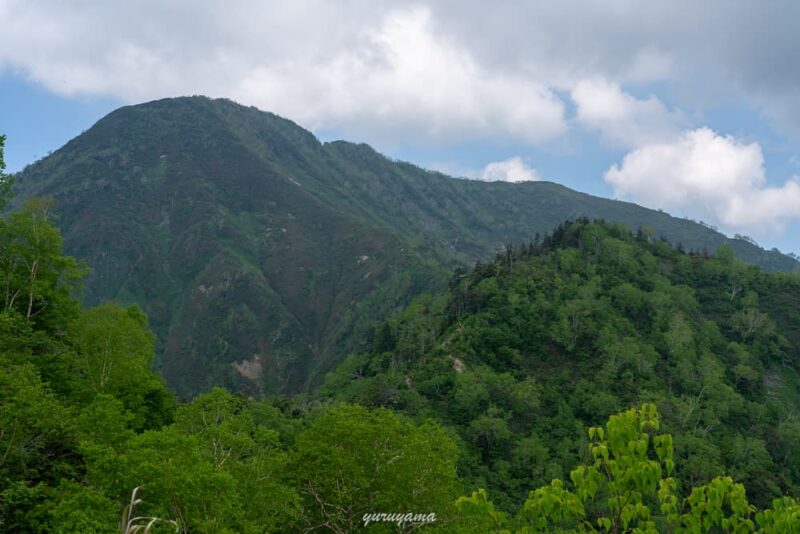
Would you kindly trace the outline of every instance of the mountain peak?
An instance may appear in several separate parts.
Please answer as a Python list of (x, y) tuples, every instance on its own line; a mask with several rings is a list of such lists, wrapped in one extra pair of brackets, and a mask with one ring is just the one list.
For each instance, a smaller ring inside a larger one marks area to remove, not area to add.
[(796, 270), (799, 264), (786, 256), (768, 253), (745, 241), (731, 240), (707, 227), (631, 204), (585, 195), (551, 183), (497, 184), (456, 179), (383, 156), (367, 145), (340, 141), (321, 144), (314, 135), (285, 118), (222, 99), (179, 97), (127, 106), (112, 113), (48, 157), (17, 175), (17, 202), (35, 196), (55, 196), (67, 252), (87, 261), (93, 269), (86, 286), (87, 303), (112, 299), (143, 305), (159, 338), (162, 369), (169, 383), (186, 397), (215, 385), (243, 388), (255, 395), (273, 391), (295, 391), (317, 381), (364, 338), (372, 322), (389, 314), (418, 293), (443, 287), (455, 266), (485, 260), (509, 243), (525, 243), (568, 219), (587, 217), (622, 223), (634, 230), (642, 226), (689, 250), (713, 250), (727, 241), (741, 258), (769, 270)]

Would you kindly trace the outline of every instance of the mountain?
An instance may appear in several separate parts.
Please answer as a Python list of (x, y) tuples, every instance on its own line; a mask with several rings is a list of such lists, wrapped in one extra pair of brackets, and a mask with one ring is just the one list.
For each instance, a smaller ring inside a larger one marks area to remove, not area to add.
[(93, 270), (86, 283), (85, 300), (89, 305), (109, 299), (142, 304), (159, 339), (160, 367), (169, 384), (186, 397), (220, 384), (256, 395), (298, 391), (318, 382), (347, 352), (361, 348), (371, 327), (417, 294), (443, 288), (454, 268), (487, 259), (509, 243), (525, 243), (569, 218), (600, 218), (639, 228), (690, 250), (712, 250), (727, 242), (741, 259), (771, 271), (799, 270), (798, 262), (775, 251), (767, 252), (742, 239), (731, 240), (707, 227), (629, 203), (597, 198), (548, 182), (513, 184), (460, 180), (381, 156), (367, 145), (342, 142), (320, 143), (313, 135), (285, 118), (227, 101), (188, 96), (120, 108), (46, 158), (31, 165), (16, 176), (16, 203), (35, 196), (55, 196), (67, 252), (88, 262)]
[(460, 441), (459, 475), (473, 487), (488, 487), (492, 500), (508, 511), (519, 507), (533, 487), (547, 486), (555, 477), (567, 481), (573, 466), (592, 457), (585, 445), (587, 430), (625, 408), (647, 402), (655, 403), (662, 417), (660, 431), (674, 436), (676, 474), (685, 495), (690, 487), (724, 473), (747, 485), (750, 501), (762, 505), (785, 493), (800, 492), (800, 423), (796, 417), (800, 404), (800, 275), (766, 273), (733, 260), (730, 249), (721, 249), (715, 257), (683, 253), (658, 240), (632, 234), (623, 227), (585, 220), (561, 226), (541, 243), (518, 247), (452, 280), (449, 290), (434, 297), (423, 296), (377, 329), (371, 350), (349, 356), (315, 393), (317, 399), (351, 402), (398, 411), (423, 421), (432, 419), (448, 427)]
[[(556, 228), (552, 236), (508, 251), (453, 278), (446, 293), (422, 297), (377, 329), (371, 351), (350, 356), (317, 392), (289, 398), (249, 399), (220, 387), (179, 403), (152, 367), (154, 337), (139, 306), (108, 304), (83, 309), (74, 291), (88, 269), (63, 253), (61, 234), (51, 223), (52, 201), (40, 199), (0, 218), (0, 266), (6, 303), (0, 313), (0, 491), (0, 523), (6, 532), (115, 532), (121, 522), (136, 530), (159, 525), (182, 532), (414, 531), (418, 528), (451, 533), (604, 530), (610, 532), (724, 531), (782, 533), (800, 530), (800, 502), (785, 493), (796, 493), (800, 469), (797, 378), (800, 275), (770, 275), (733, 261), (731, 249), (722, 247), (713, 258), (684, 254), (643, 233), (634, 236), (623, 226), (583, 220)], [(605, 426), (585, 428), (601, 415), (633, 401), (639, 405), (610, 416)], [(427, 510), (420, 513), (379, 513), (373, 510)], [(564, 480), (567, 463), (580, 463)]]

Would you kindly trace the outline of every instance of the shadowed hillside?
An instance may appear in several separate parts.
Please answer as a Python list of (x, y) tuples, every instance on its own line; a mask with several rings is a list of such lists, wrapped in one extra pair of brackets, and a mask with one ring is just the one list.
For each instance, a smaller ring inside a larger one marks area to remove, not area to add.
[(367, 146), (344, 142), (320, 143), (311, 133), (280, 117), (223, 100), (194, 97), (162, 100), (118, 109), (60, 149), (17, 175), (17, 201), (34, 196), (55, 196), (67, 251), (92, 265), (84, 297), (89, 304), (109, 299), (142, 304), (158, 336), (162, 373), (181, 395), (189, 396), (219, 384), (257, 394), (297, 391), (316, 381), (364, 338), (371, 327), (418, 293), (443, 287), (454, 267), (490, 257), (508, 243), (524, 243), (568, 219), (586, 216), (642, 227), (690, 250), (713, 249), (728, 241), (741, 259), (772, 271), (798, 269), (798, 263), (785, 255), (764, 251), (744, 240), (730, 240), (706, 227), (632, 204), (592, 197), (548, 182), (515, 184), (462, 181), (386, 158)]

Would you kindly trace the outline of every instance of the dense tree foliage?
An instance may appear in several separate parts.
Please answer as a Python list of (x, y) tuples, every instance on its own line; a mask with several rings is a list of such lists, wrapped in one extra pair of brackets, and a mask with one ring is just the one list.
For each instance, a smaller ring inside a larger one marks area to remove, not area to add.
[[(123, 512), (134, 525), (153, 522), (156, 531), (170, 532), (176, 523), (184, 532), (290, 532), (310, 529), (348, 532), (363, 524), (363, 514), (386, 510), (424, 509), (438, 514), (442, 523), (454, 521), (455, 499), (464, 489), (457, 478), (455, 443), (436, 422), (418, 424), (390, 411), (335, 404), (304, 409), (282, 402), (253, 401), (218, 388), (180, 406), (152, 369), (155, 339), (140, 308), (107, 303), (83, 311), (77, 298), (86, 268), (63, 253), (60, 233), (52, 224), (51, 201), (37, 200), (0, 219), (0, 279), (5, 298), (0, 315), (0, 532), (116, 532)], [(369, 529), (390, 532), (394, 524), (374, 523)]]
[(676, 477), (682, 491), (725, 473), (746, 485), (751, 502), (763, 507), (782, 494), (800, 494), (800, 458), (797, 453), (800, 364), (800, 279), (795, 275), (770, 275), (735, 261), (725, 247), (714, 256), (685, 254), (641, 231), (636, 236), (619, 226), (584, 221), (562, 227), (542, 242), (511, 249), (468, 273), (456, 271), (446, 295), (421, 298), (375, 332), (372, 352), (350, 356), (327, 380), (319, 396), (398, 410), (415, 417), (433, 418), (458, 431), (460, 445), (459, 473), (472, 487), (485, 487), (500, 510), (513, 510), (523, 502), (532, 483), (544, 485), (554, 478), (566, 478), (572, 466), (590, 455), (582, 440), (587, 428), (630, 406), (653, 401), (662, 415), (662, 429), (674, 436)]
[(610, 417), (606, 427), (593, 427), (588, 430), (590, 457), (588, 463), (579, 466), (570, 472), (570, 484), (556, 478), (547, 485), (533, 490), (514, 517), (498, 511), (487, 497), (485, 490), (474, 491), (470, 496), (458, 498), (458, 510), (475, 525), (481, 525), (485, 532), (632, 532), (656, 534), (660, 532), (717, 532), (746, 533), (753, 532), (784, 533), (800, 531), (800, 503), (790, 498), (775, 498), (770, 509), (759, 511), (748, 502), (743, 485), (735, 482), (728, 476), (717, 476), (706, 484), (693, 488), (685, 498), (679, 495), (676, 480), (672, 477), (675, 467), (672, 435), (655, 433), (659, 430), (659, 418), (654, 404), (645, 404), (637, 409), (631, 409)]
[(0, 213), (4, 210), (10, 197), (13, 184), (13, 178), (5, 174), (4, 147), (6, 136), (4, 135), (0, 135)]
[[(798, 503), (782, 494), (796, 494), (800, 458), (795, 447), (800, 430), (794, 416), (798, 280), (789, 276), (768, 276), (734, 262), (724, 251), (715, 258), (689, 257), (645, 237), (637, 238), (617, 227), (585, 222), (563, 228), (542, 243), (514, 250), (469, 273), (456, 272), (448, 295), (422, 298), (374, 332), (373, 352), (351, 357), (329, 379), (316, 398), (253, 400), (217, 387), (187, 403), (178, 403), (153, 370), (154, 339), (141, 309), (108, 303), (84, 310), (77, 301), (86, 267), (63, 253), (60, 233), (53, 227), (51, 201), (37, 200), (0, 219), (0, 273), (5, 300), (0, 315), (0, 530), (11, 532), (119, 532), (120, 518), (164, 532), (280, 532), (309, 531), (350, 532), (363, 527), (365, 514), (425, 514), (436, 519), (430, 523), (373, 519), (366, 530), (377, 532), (428, 530), (466, 533), (510, 529), (533, 532), (574, 529), (614, 531), (662, 528), (786, 531), (797, 526)], [(582, 442), (590, 423), (641, 401), (655, 402), (611, 417), (606, 428), (591, 428), (589, 446)]]

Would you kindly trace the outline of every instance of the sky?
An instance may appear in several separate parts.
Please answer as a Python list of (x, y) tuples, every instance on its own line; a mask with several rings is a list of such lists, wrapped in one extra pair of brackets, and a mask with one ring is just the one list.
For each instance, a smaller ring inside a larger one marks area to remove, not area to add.
[(56, 149), (117, 107), (172, 96), (201, 94), (227, 98), (286, 116), (324, 140), (342, 139), (368, 143), (389, 156), (463, 178), (507, 181), (548, 180), (599, 196), (622, 199), (711, 224), (727, 234), (753, 236), (762, 246), (800, 254), (800, 32), (795, 31), (800, 4), (792, 1), (748, 2), (737, 0), (638, 2), (633, 0), (536, 2), (525, 0), (491, 3), (469, 0), (425, 2), (362, 0), (225, 1), (141, 0), (136, 2), (0, 0), (0, 133), (7, 135), (5, 162), (12, 173)]

